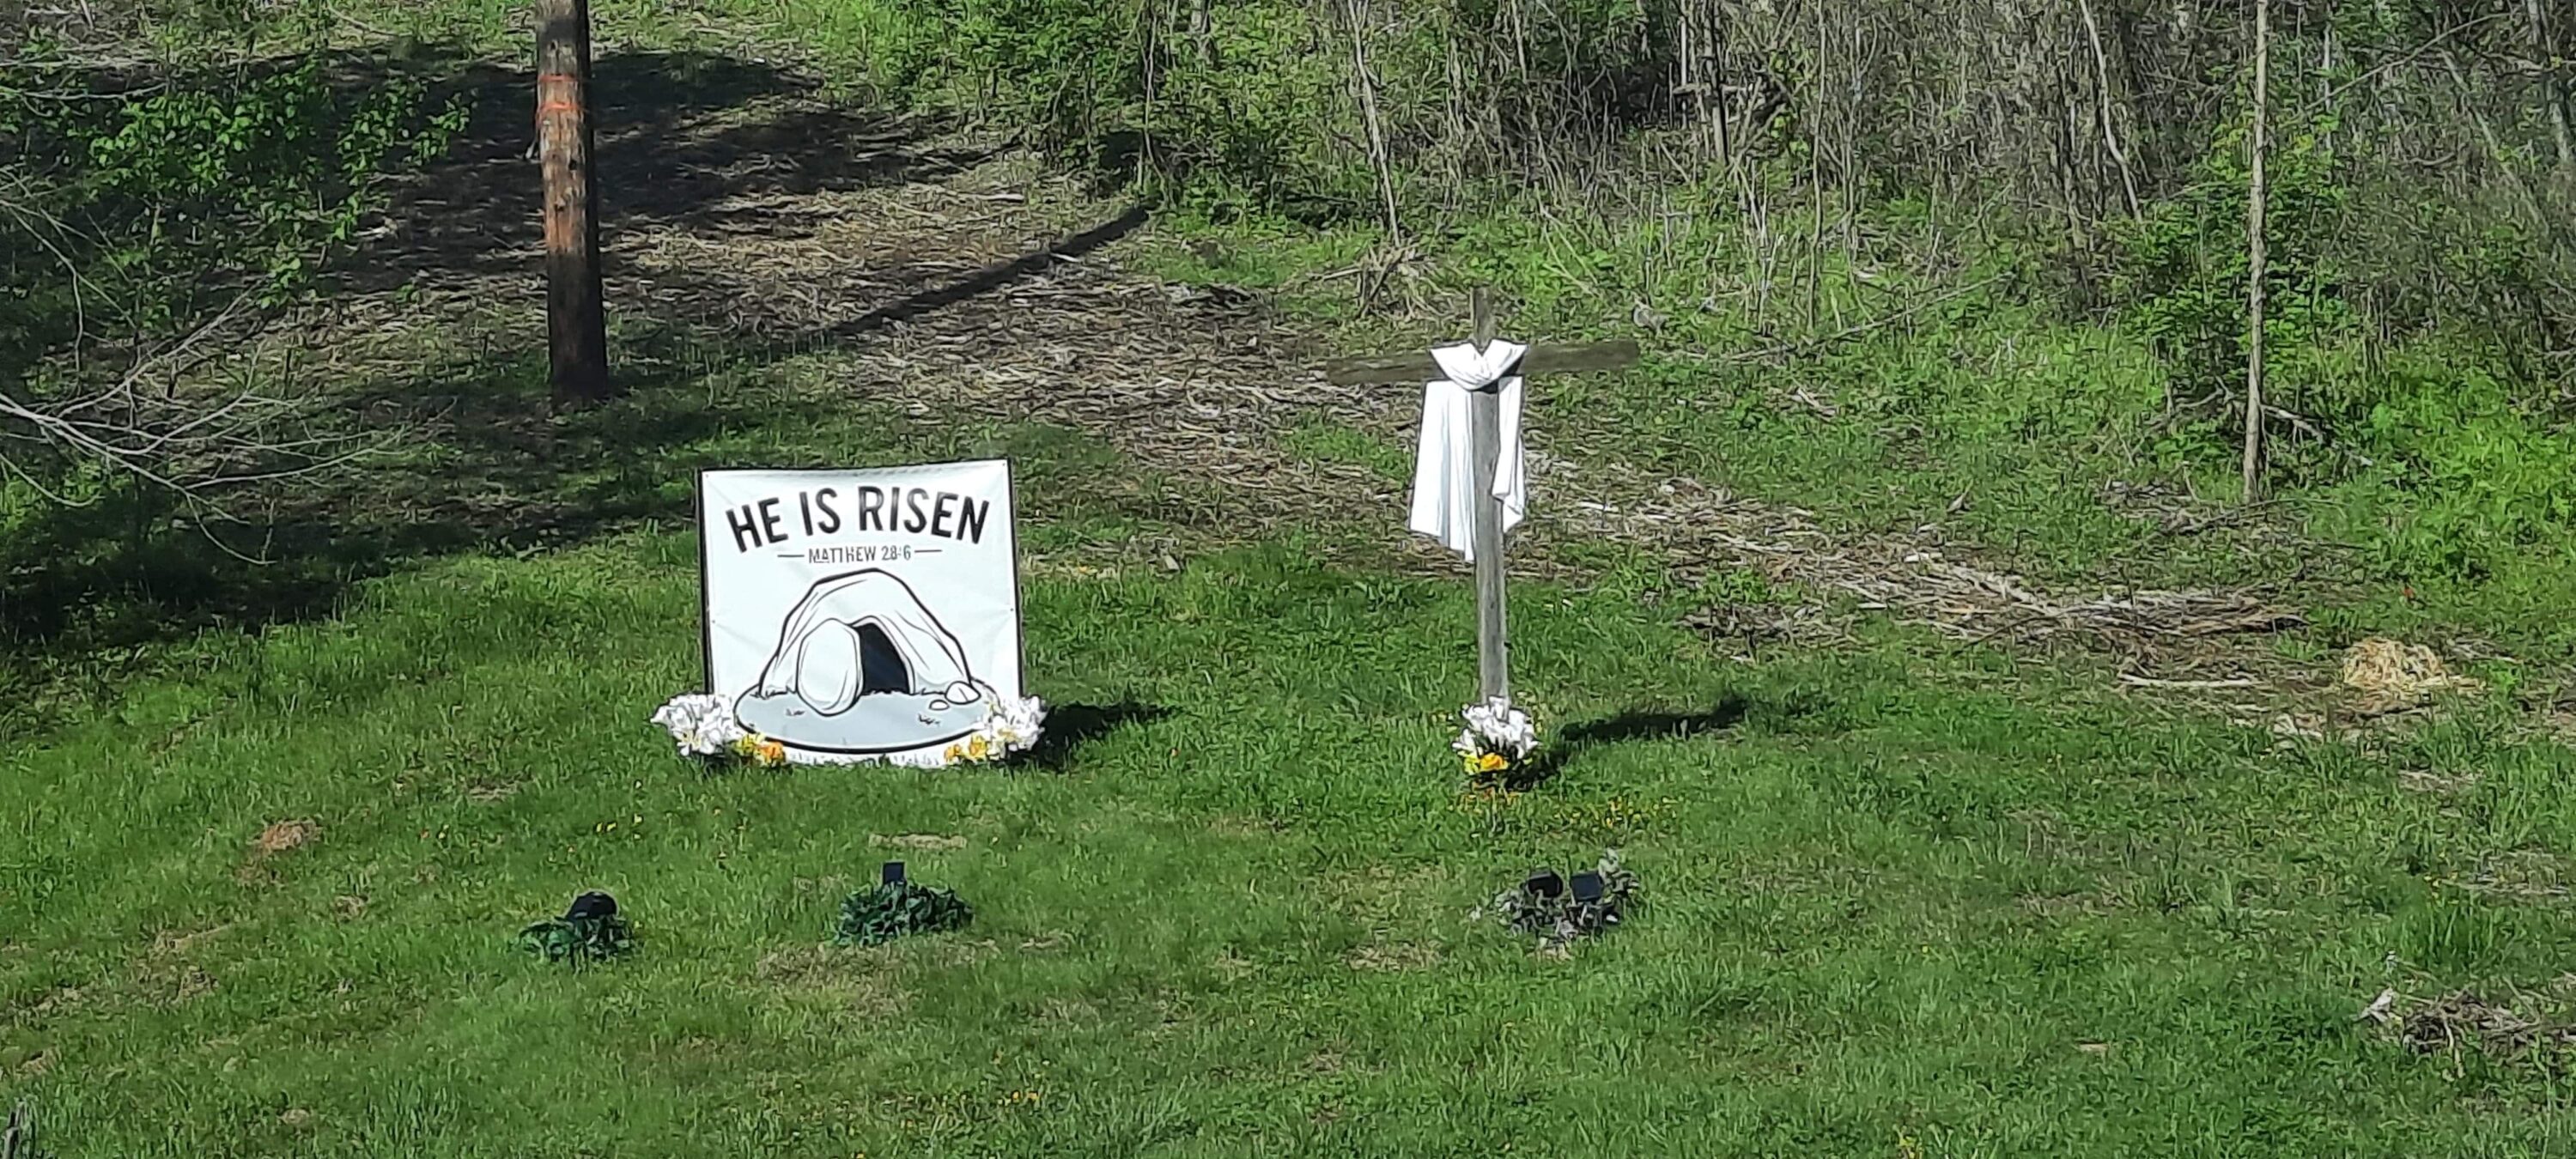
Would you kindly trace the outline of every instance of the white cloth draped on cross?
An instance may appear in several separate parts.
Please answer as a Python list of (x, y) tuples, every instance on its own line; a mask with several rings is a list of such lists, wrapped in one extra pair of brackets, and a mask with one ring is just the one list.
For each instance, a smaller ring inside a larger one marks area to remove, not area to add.
[(1582, 345), (1546, 344), (1531, 346), (1492, 340), (1498, 332), (1487, 289), (1470, 294), (1472, 332), (1479, 341), (1434, 349), (1426, 360), (1421, 353), (1352, 356), (1327, 365), (1327, 379), (1337, 384), (1422, 385), (1424, 407), (1408, 526), (1466, 557), (1475, 570), (1479, 685), (1484, 702), (1510, 700), (1504, 555), (1506, 533), (1524, 518), (1526, 499), (1522, 441), (1523, 374), (1544, 375), (1619, 369), (1636, 363), (1639, 351), (1632, 340)]
[(1474, 392), (1490, 389), (1499, 391), (1500, 434), (1493, 472), (1492, 497), (1501, 500), (1503, 529), (1507, 531), (1522, 520), (1527, 505), (1520, 422), (1524, 383), (1518, 371), (1526, 346), (1496, 340), (1480, 351), (1471, 343), (1436, 348), (1430, 353), (1444, 377), (1426, 382), (1409, 524), (1412, 531), (1429, 536), (1473, 562), (1474, 503), (1478, 501), (1472, 431)]

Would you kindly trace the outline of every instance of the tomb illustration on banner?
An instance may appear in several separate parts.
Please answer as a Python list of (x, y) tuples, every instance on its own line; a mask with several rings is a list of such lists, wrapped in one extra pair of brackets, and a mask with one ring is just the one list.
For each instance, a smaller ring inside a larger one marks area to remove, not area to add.
[(1026, 744), (1035, 725), (1022, 694), (1015, 535), (1010, 471), (1005, 461), (859, 470), (709, 471), (701, 474), (699, 494), (707, 690), (730, 712), (728, 727), (785, 746), (787, 760), (806, 763), (888, 760), (909, 764), (938, 764), (990, 754), (1005, 728), (1011, 743)]
[(987, 713), (993, 690), (975, 679), (965, 648), (908, 584), (888, 571), (869, 569), (824, 578), (813, 585), (786, 618), (775, 649), (754, 685), (734, 694), (740, 724), (795, 748), (850, 753), (897, 751), (945, 744), (970, 734)]

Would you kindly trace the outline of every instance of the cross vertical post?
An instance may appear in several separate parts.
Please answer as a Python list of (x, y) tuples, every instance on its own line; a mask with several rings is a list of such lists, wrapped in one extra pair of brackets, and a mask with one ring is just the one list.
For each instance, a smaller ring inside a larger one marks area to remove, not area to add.
[[(1503, 503), (1494, 493), (1501, 443), (1500, 382), (1474, 392), (1471, 401), (1471, 441), (1475, 490), (1472, 529), (1478, 617), (1478, 666), (1481, 699), (1508, 699), (1510, 692), (1507, 646)], [(1495, 339), (1497, 328), (1487, 289), (1477, 288), (1471, 298), (1473, 344), (1481, 354)]]

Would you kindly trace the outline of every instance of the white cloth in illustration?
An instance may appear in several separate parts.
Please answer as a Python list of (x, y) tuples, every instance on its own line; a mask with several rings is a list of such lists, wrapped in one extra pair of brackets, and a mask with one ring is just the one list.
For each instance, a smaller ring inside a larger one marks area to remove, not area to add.
[(1520, 415), (1523, 398), (1523, 379), (1515, 371), (1527, 347), (1497, 340), (1481, 352), (1466, 343), (1433, 349), (1432, 356), (1446, 378), (1426, 383), (1409, 526), (1473, 561), (1475, 468), (1472, 455), (1472, 392), (1499, 382), (1500, 437), (1493, 479), (1493, 496), (1502, 500), (1502, 527), (1506, 532), (1522, 520), (1526, 506)]

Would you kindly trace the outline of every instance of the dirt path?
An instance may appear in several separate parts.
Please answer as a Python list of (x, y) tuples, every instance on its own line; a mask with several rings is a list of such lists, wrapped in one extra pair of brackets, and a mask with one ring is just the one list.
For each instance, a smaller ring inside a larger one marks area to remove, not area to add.
[[(1158, 475), (1186, 483), (1175, 496), (1194, 542), (1133, 544), (1144, 557), (1326, 526), (1347, 549), (1453, 574), (1457, 562), (1402, 531), (1403, 483), (1373, 468), (1288, 454), (1282, 437), (1302, 424), (1330, 422), (1406, 447), (1417, 399), (1403, 389), (1330, 387), (1314, 369), (1332, 351), (1328, 337), (1282, 323), (1257, 295), (1160, 284), (1129, 264), (1152, 234), (1142, 214), (1093, 196), (1023, 153), (844, 111), (791, 84), (732, 81), (726, 90), (605, 140), (604, 188), (649, 191), (608, 207), (612, 311), (713, 346), (794, 353), (841, 391), (909, 400), (914, 409), (1083, 430)], [(1514, 554), (1524, 573), (1580, 578), (1568, 546), (1611, 540), (1662, 558), (1684, 586), (1727, 568), (1748, 568), (1819, 594), (1812, 606), (1703, 608), (1696, 622), (1719, 638), (1832, 637), (1852, 614), (1877, 610), (1963, 638), (2027, 642), (2072, 635), (2165, 663), (2167, 675), (2227, 669), (2255, 650), (2211, 644), (2296, 623), (2296, 612), (2232, 592), (2052, 592), (1947, 553), (1935, 538), (1828, 536), (1808, 515), (1598, 454), (1617, 433), (1541, 426), (1531, 432), (1535, 503)], [(542, 299), (528, 247), (535, 215), (512, 202), (511, 136), (498, 132), (460, 163), (483, 180), (460, 191), (431, 182), (392, 231), (416, 310), (444, 315)], [(537, 338), (524, 309), (485, 342)], [(641, 64), (629, 96), (654, 83)], [(491, 82), (507, 98), (522, 92), (505, 77)]]

